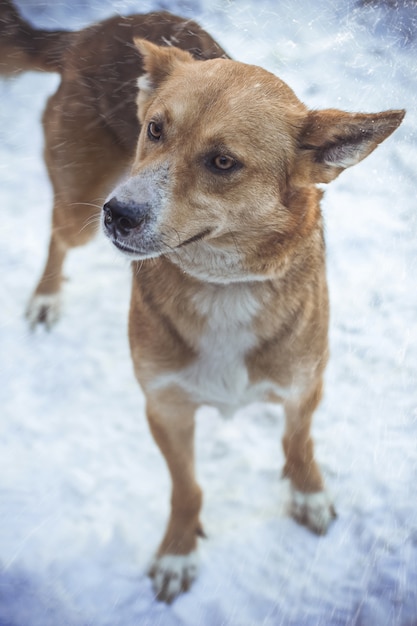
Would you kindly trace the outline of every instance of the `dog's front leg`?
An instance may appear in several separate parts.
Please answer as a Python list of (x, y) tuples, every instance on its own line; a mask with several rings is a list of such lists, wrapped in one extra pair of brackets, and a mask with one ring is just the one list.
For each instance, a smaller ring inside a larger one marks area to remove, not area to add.
[(286, 430), (283, 440), (283, 444), (286, 460), (283, 475), (291, 480), (291, 515), (300, 523), (305, 524), (311, 531), (324, 535), (335, 516), (335, 510), (324, 487), (322, 475), (314, 457), (314, 446), (310, 434), (310, 430), (313, 413), (320, 401), (322, 390), (322, 383), (320, 380), (311, 390), (300, 398), (288, 400), (284, 403), (286, 418)]
[(148, 402), (147, 414), (152, 434), (166, 460), (172, 481), (171, 510), (168, 526), (149, 573), (153, 579), (154, 587), (158, 599), (170, 603), (183, 591), (187, 591), (197, 575), (197, 538), (204, 535), (199, 518), (202, 501), (202, 492), (195, 479), (194, 462), (194, 413), (196, 407), (186, 401), (177, 402), (169, 399)]

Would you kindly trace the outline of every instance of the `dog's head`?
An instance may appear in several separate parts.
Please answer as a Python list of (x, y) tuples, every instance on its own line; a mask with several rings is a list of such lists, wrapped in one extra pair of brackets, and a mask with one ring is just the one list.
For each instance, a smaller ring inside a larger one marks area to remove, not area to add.
[(262, 278), (272, 269), (266, 260), (268, 256), (285, 258), (288, 247), (321, 227), (316, 184), (330, 182), (345, 169), (361, 161), (398, 127), (405, 111), (390, 111), (374, 114), (351, 114), (336, 110), (309, 111), (284, 82), (261, 68), (225, 59), (195, 62), (189, 54), (173, 47), (159, 47), (142, 39), (135, 42), (144, 58), (146, 74), (139, 79), (138, 111), (142, 128), (130, 177), (116, 188), (103, 210), (104, 231), (122, 252), (133, 260), (166, 255), (197, 278), (218, 282), (226, 282)]

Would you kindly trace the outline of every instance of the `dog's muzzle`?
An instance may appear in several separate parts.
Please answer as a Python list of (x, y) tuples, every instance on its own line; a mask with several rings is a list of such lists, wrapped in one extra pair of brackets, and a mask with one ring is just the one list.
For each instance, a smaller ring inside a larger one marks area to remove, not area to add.
[(140, 204), (132, 202), (127, 203), (119, 201), (115, 196), (103, 205), (103, 222), (106, 233), (113, 239), (123, 239), (127, 237), (142, 228), (147, 220), (151, 206), (147, 203)]

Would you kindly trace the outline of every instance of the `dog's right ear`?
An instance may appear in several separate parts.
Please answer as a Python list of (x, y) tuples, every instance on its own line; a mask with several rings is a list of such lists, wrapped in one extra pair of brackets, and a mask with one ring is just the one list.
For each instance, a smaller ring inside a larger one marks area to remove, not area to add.
[(135, 38), (134, 43), (143, 58), (143, 64), (145, 72), (138, 80), (139, 94), (138, 101), (139, 117), (142, 122), (147, 106), (155, 91), (175, 70), (175, 68), (184, 63), (195, 62), (191, 54), (183, 50), (173, 46), (158, 46), (144, 39)]

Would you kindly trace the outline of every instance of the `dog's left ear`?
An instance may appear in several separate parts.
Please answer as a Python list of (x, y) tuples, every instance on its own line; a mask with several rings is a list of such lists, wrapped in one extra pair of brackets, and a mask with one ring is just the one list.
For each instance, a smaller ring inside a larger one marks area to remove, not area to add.
[(392, 110), (375, 114), (349, 113), (332, 109), (319, 111), (312, 111), (308, 113), (299, 141), (299, 150), (294, 175), (294, 182), (300, 184), (327, 183), (334, 179), (345, 169), (359, 162), (366, 157), (399, 126), (405, 115), (405, 110)]
[(173, 46), (158, 46), (144, 39), (135, 38), (134, 43), (141, 55), (143, 60), (143, 65), (145, 73), (138, 79), (139, 93), (138, 103), (139, 113), (139, 117), (142, 118), (144, 113), (144, 109), (155, 91), (173, 72), (180, 64), (194, 62), (192, 55), (183, 50)]

